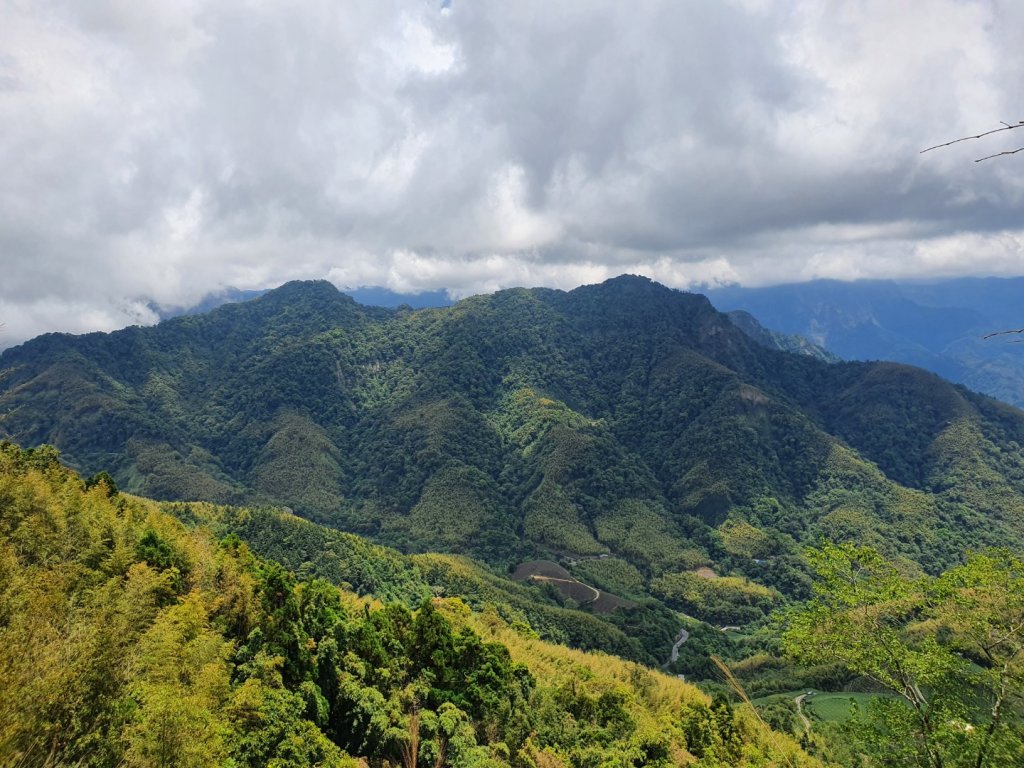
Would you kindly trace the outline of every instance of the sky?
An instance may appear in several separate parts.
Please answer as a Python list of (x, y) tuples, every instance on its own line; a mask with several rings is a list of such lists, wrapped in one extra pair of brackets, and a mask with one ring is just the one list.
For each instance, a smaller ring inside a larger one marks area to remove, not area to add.
[(158, 309), (188, 307), (225, 288), (262, 289), (293, 279), (327, 278), (343, 289), (374, 284), (405, 293), (446, 288), (454, 298), (518, 285), (569, 288), (629, 272), (681, 288), (728, 283), (755, 286), (820, 278), (913, 278), (1024, 274), (1024, 153), (975, 163), (983, 155), (1024, 146), (1024, 128), (920, 154), (928, 146), (1024, 119), (1024, 4), (1017, 0), (641, 0), (623, 3), (600, 0), (304, 0), (0, 0), (0, 347), (52, 330), (82, 332), (156, 321)]

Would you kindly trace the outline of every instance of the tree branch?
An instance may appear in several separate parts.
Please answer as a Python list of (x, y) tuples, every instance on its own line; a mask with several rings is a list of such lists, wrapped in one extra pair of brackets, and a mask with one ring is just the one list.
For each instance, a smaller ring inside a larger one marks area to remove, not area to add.
[[(964, 137), (944, 143), (933, 146), (920, 151), (921, 154), (940, 148), (946, 147), (963, 141), (979, 139), (992, 134), (1024, 127), (1024, 121), (1020, 121), (1015, 124), (1006, 123), (1005, 121), (1000, 121), (1004, 127), (984, 132), (977, 135)], [(994, 157), (999, 155), (993, 155), (989, 157)], [(1012, 154), (1010, 153), (999, 153), (1002, 154)], [(980, 158), (983, 160), (988, 158)]]
[(1012, 155), (1022, 151), (1024, 151), (1024, 147), (1023, 147), (1010, 151), (1005, 151), (997, 153), (977, 159), (973, 162), (977, 163), (980, 162), (997, 157), (1008, 155)]
[(987, 339), (1002, 335), (1015, 334), (1024, 334), (1024, 328), (1016, 329), (999, 331), (986, 334), (981, 339)]

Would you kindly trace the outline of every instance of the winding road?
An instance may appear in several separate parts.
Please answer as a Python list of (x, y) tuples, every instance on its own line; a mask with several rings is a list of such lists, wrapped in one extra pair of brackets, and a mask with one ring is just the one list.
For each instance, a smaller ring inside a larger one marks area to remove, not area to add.
[(681, 628), (677, 636), (677, 638), (672, 648), (669, 659), (662, 665), (663, 669), (667, 667), (672, 663), (678, 660), (680, 646), (688, 640), (689, 636), (689, 632), (685, 628)]
[(601, 594), (599, 590), (575, 579), (569, 579), (545, 576), (534, 574), (529, 577), (532, 581), (551, 582), (556, 582), (581, 586), (590, 590), (594, 596), (585, 602), (590, 603), (595, 601), (600, 598)]

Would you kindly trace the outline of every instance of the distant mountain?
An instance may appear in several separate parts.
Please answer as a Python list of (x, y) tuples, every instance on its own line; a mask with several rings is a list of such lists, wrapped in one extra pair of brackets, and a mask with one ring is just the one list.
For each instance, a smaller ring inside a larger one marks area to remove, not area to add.
[(350, 296), (357, 302), (364, 305), (391, 308), (397, 308), (404, 305), (416, 309), (451, 306), (454, 302), (445, 290), (427, 291), (416, 293), (402, 293), (378, 286), (364, 286), (354, 289), (345, 289), (343, 292)]
[[(595, 558), (585, 576), (627, 597), (651, 593), (692, 614), (728, 623), (752, 620), (769, 610), (778, 593), (800, 595), (807, 585), (796, 545), (825, 538), (869, 543), (932, 571), (959, 559), (965, 548), (1024, 542), (1024, 412), (954, 386), (922, 369), (890, 363), (834, 363), (769, 349), (749, 338), (703, 296), (674, 291), (642, 278), (625, 276), (572, 291), (511, 289), (442, 308), (393, 310), (362, 306), (327, 282), (292, 282), (248, 302), (228, 304), (209, 312), (108, 334), (44, 335), (0, 355), (0, 429), (24, 445), (52, 442), (83, 473), (109, 470), (123, 488), (162, 499), (281, 504), (300, 514), (411, 552), (438, 551), (469, 554), (501, 566), (528, 559)], [(741, 574), (761, 583), (695, 577), (702, 567)]]
[(162, 320), (189, 315), (203, 314), (225, 304), (247, 301), (263, 295), (266, 291), (260, 290), (245, 290), (234, 288), (227, 288), (207, 294), (196, 304), (185, 307), (162, 307), (154, 305), (150, 306)]
[(841, 358), (818, 345), (801, 336), (793, 334), (784, 334), (768, 329), (761, 325), (755, 317), (748, 312), (741, 310), (735, 310), (726, 313), (731, 322), (757, 343), (766, 348), (806, 355), (828, 362), (838, 362)]
[(765, 326), (781, 333), (802, 336), (844, 359), (897, 361), (920, 366), (976, 390), (1018, 406), (1024, 406), (1024, 353), (1018, 345), (1006, 343), (1018, 337), (983, 338), (987, 333), (1024, 327), (1024, 278), (968, 278), (930, 283), (871, 281), (847, 282), (821, 281), (754, 289), (734, 287), (707, 291), (714, 305), (723, 311), (746, 310)]

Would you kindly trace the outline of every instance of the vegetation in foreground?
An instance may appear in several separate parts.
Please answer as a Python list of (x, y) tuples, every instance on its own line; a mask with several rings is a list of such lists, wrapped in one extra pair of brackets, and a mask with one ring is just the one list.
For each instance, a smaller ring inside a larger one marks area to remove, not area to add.
[[(853, 663), (833, 637), (810, 636), (804, 639), (813, 653), (804, 654), (795, 640), (800, 626), (822, 630), (828, 617), (846, 610), (834, 594), (837, 567), (853, 558), (865, 561), (846, 565), (840, 586), (855, 574), (866, 578), (865, 562), (892, 581), (891, 589), (918, 594), (918, 601), (901, 613), (902, 628), (895, 637), (906, 652), (926, 640), (940, 643), (940, 658), (957, 660), (957, 665), (938, 664), (948, 675), (941, 695), (971, 693), (955, 704), (964, 712), (951, 726), (967, 734), (979, 734), (991, 725), (998, 689), (990, 678), (987, 690), (978, 682), (993, 674), (991, 663), (960, 647), (948, 618), (972, 615), (983, 623), (978, 589), (985, 583), (989, 602), (1011, 630), (1024, 627), (1019, 608), (1023, 588), (1020, 561), (1004, 550), (976, 556), (939, 577), (926, 576), (902, 563), (890, 564), (869, 548), (830, 547), (808, 551), (818, 600), (782, 609), (788, 623), (772, 621), (743, 632), (727, 631), (668, 611), (651, 603), (601, 617), (545, 602), (546, 592), (510, 582), (469, 559), (445, 555), (418, 555), (410, 558), (274, 510), (242, 510), (201, 505), (164, 504), (179, 517), (245, 536), (261, 553), (272, 552), (297, 569), (337, 578), (337, 562), (344, 562), (358, 590), (365, 593), (389, 583), (378, 576), (366, 579), (370, 563), (387, 563), (388, 578), (407, 589), (393, 594), (411, 605), (428, 593), (460, 594), (478, 609), (531, 636), (533, 630), (566, 643), (644, 659), (654, 667), (660, 664), (681, 622), (688, 632), (687, 642), (677, 647), (678, 658), (665, 666), (716, 696), (737, 698), (711, 657), (724, 658), (740, 686), (754, 699), (761, 717), (775, 729), (799, 737), (806, 748), (833, 763), (857, 766), (871, 754), (871, 765), (932, 765), (888, 746), (894, 730), (886, 712), (904, 713), (909, 705), (872, 671)], [(1014, 754), (1012, 736), (1021, 726), (1019, 661), (1008, 665), (1007, 688), (989, 745), (960, 746), (958, 756), (946, 755), (945, 766), (976, 765), (980, 749), (983, 765), (997, 766)], [(585, 572), (621, 574), (624, 563), (611, 557), (584, 561)], [(553, 563), (525, 563), (519, 575), (538, 572), (564, 578), (567, 572)], [(1009, 659), (1015, 659), (1019, 637), (1012, 631), (1000, 637)], [(910, 723), (897, 742), (907, 745), (922, 736)], [(835, 629), (835, 636), (852, 638), (850, 628)], [(939, 688), (917, 686), (931, 696), (940, 694)], [(946, 597), (939, 601), (936, 585), (945, 585)], [(796, 699), (812, 690), (802, 701), (803, 724)], [(323, 563), (313, 563), (317, 552), (324, 552)], [(853, 613), (848, 619), (856, 623), (864, 620)], [(952, 705), (935, 700), (940, 709)], [(637, 648), (637, 639), (651, 645)], [(961, 584), (949, 594), (950, 584)]]
[(711, 699), (693, 687), (633, 663), (554, 646), (510, 626), (494, 610), (475, 615), (459, 600), (424, 600), (417, 609), (360, 598), (321, 579), (299, 579), (275, 562), (259, 558), (235, 536), (217, 540), (206, 527), (187, 528), (151, 502), (119, 494), (103, 477), (86, 483), (60, 465), (53, 449), (24, 450), (0, 444), (0, 764), (12, 766), (347, 766), (361, 759), (380, 766), (620, 766), (690, 764), (705, 766), (818, 765), (786, 736), (770, 731), (749, 710)]
[(837, 662), (853, 673), (865, 676), (890, 695), (872, 697), (861, 712), (854, 712), (846, 732), (873, 765), (939, 768), (1024, 765), (1024, 560), (1005, 549), (970, 556), (965, 563), (936, 577), (908, 576), (867, 547), (829, 545), (808, 554), (817, 576), (814, 599), (789, 611), (782, 645), (803, 663)]

